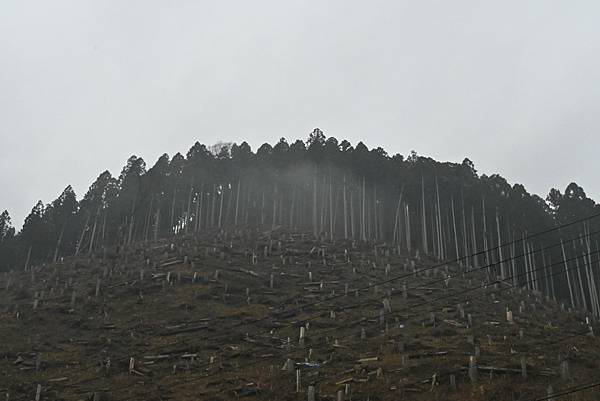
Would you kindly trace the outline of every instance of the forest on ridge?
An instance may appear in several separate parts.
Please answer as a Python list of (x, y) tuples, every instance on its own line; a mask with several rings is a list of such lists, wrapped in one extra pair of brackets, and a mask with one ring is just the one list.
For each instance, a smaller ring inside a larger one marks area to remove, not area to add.
[[(299, 139), (290, 144), (283, 138), (273, 146), (265, 143), (254, 152), (246, 142), (209, 147), (196, 142), (186, 154), (162, 155), (150, 169), (141, 157), (131, 156), (117, 178), (107, 171), (102, 172), (80, 200), (68, 185), (58, 198), (47, 204), (39, 200), (25, 220), (22, 229), (17, 233), (6, 210), (0, 216), (0, 272), (51, 263), (72, 255), (100, 255), (108, 249), (120, 249), (173, 236), (184, 236), (233, 226), (256, 227), (265, 230), (280, 228), (310, 232), (324, 240), (342, 240), (384, 242), (408, 253), (426, 255), (440, 261), (467, 257), (460, 261), (467, 269), (491, 264), (487, 276), (513, 280), (515, 284), (545, 293), (548, 297), (565, 299), (573, 306), (600, 314), (597, 292), (600, 261), (592, 260), (591, 253), (600, 249), (594, 233), (600, 229), (598, 218), (589, 219), (583, 226), (571, 226), (539, 238), (526, 239), (528, 235), (550, 229), (564, 223), (600, 214), (600, 207), (574, 182), (562, 192), (552, 188), (545, 199), (530, 193), (520, 184), (511, 185), (500, 175), (479, 175), (469, 158), (460, 163), (441, 162), (412, 153), (408, 156), (390, 155), (382, 148), (369, 149), (361, 142), (354, 147), (347, 140), (339, 141), (316, 128), (305, 142)], [(563, 274), (537, 281), (535, 268), (553, 263), (550, 269)], [(543, 248), (565, 238), (580, 238), (545, 251)], [(575, 256), (576, 270), (565, 269)], [(513, 257), (525, 252), (532, 252), (526, 259)], [(565, 268), (554, 262), (565, 260)], [(498, 246), (510, 242), (508, 248)], [(580, 291), (569, 290), (571, 285)]]

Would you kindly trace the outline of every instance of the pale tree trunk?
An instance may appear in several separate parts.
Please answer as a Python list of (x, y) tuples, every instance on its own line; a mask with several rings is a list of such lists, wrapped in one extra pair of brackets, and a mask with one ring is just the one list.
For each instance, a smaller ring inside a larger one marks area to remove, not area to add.
[(272, 225), (271, 223), (272, 229), (274, 229), (276, 225), (277, 207), (277, 197), (278, 195), (277, 186), (275, 183), (274, 188), (273, 201), (272, 220)]
[[(557, 300), (555, 290), (554, 278), (554, 274), (553, 273), (550, 277), (551, 288), (552, 292), (552, 297), (553, 301), (555, 301)], [(551, 255), (549, 255), (549, 259), (548, 261), (551, 266), (552, 264), (552, 262)]]
[[(579, 257), (575, 256), (575, 266), (576, 276), (574, 273), (579, 289), (579, 294), (576, 290), (576, 300), (579, 304), (579, 308), (587, 309), (587, 303), (583, 288), (583, 284), (579, 262)], [(573, 241), (573, 255), (577, 255), (576, 243)]]
[(399, 242), (398, 239), (400, 237), (399, 232), (400, 231), (399, 226), (399, 218), (400, 210), (402, 202), (404, 188), (404, 184), (400, 190), (399, 196), (395, 213), (394, 224), (393, 238), (393, 242), (391, 242), (395, 245)]
[(361, 213), (361, 237), (363, 241), (366, 241), (366, 229), (365, 208), (366, 195), (365, 188), (365, 179), (363, 176), (362, 185), (362, 192)]
[(350, 195), (350, 215), (351, 231), (351, 235), (353, 240), (356, 239), (355, 232), (355, 223), (354, 204), (354, 191), (352, 191)]
[(193, 187), (191, 183), (190, 182), (190, 187), (188, 196), (187, 209), (185, 219), (185, 234), (188, 234), (189, 228), (191, 209), (191, 204), (193, 192)]
[(460, 259), (459, 250), (458, 239), (456, 221), (455, 216), (455, 212), (453, 196), (451, 196), (451, 212), (453, 227), (453, 234), (454, 238), (455, 250), (456, 258), (461, 266), (463, 265), (463, 262), (461, 258)]
[(156, 213), (155, 217), (154, 232), (154, 241), (156, 242), (158, 239), (158, 235), (160, 219), (160, 207), (158, 207)]
[(542, 263), (543, 268), (542, 271), (543, 276), (544, 274), (545, 292), (548, 297), (550, 294), (550, 289), (549, 276), (551, 275), (552, 271), (551, 266), (547, 265), (546, 263), (546, 259), (544, 249), (544, 245), (542, 242), (540, 245), (541, 249)]
[(88, 224), (90, 216), (88, 212), (84, 226), (81, 233), (79, 241), (77, 244), (75, 252), (75, 255), (78, 255), (84, 238), (85, 233), (88, 227)]
[(327, 203), (326, 178), (324, 174), (321, 186), (322, 189), (320, 198), (321, 210), (320, 208), (319, 230), (319, 235), (321, 235), (325, 230), (325, 216), (327, 209)]
[[(469, 253), (468, 246), (468, 237), (466, 221), (466, 217), (464, 201), (464, 195), (463, 188), (461, 188), (461, 201), (462, 223), (463, 245), (465, 258), (464, 260), (466, 265), (470, 264), (468, 258)], [(477, 256), (472, 256), (472, 260), (473, 259)], [(473, 265), (474, 265), (474, 263), (470, 263)]]
[(93, 251), (93, 247), (94, 243), (96, 230), (98, 218), (100, 210), (98, 207), (97, 212), (94, 220), (94, 224), (92, 230), (89, 247), (88, 252), (89, 255), (91, 255)]
[(262, 195), (261, 210), (261, 225), (264, 225), (265, 219), (265, 196), (263, 191)]
[(580, 306), (583, 310), (587, 310), (587, 299), (584, 291), (582, 278), (581, 271), (581, 267), (579, 263), (579, 257), (576, 257), (575, 260), (577, 274), (579, 286), (580, 300)]
[(474, 209), (473, 204), (471, 207), (471, 231), (472, 249), (474, 265), (474, 268), (477, 269), (479, 268), (479, 251), (477, 246), (475, 222)]
[(344, 174), (343, 181), (343, 205), (344, 225), (344, 239), (348, 239), (347, 212), (347, 201), (346, 196), (347, 198), (346, 189), (346, 174)]
[(411, 249), (411, 234), (410, 219), (410, 215), (409, 206), (407, 202), (405, 205), (405, 218), (406, 232), (406, 236), (407, 250), (409, 255), (411, 255), (412, 250)]
[(176, 193), (176, 188), (175, 190), (174, 188), (172, 201), (171, 208), (170, 225), (169, 230), (172, 231), (174, 230), (174, 215), (175, 211)]
[(496, 207), (496, 223), (497, 229), (498, 243), (498, 247), (499, 259), (500, 263), (501, 277), (503, 280), (506, 278), (506, 274), (505, 267), (503, 260), (502, 246), (501, 239), (500, 227), (499, 220), (498, 210)]
[(376, 183), (374, 183), (373, 196), (373, 208), (374, 212), (373, 217), (373, 232), (375, 234), (370, 237), (378, 241), (378, 233), (379, 229), (378, 222), (378, 209), (377, 196), (377, 192)]
[(318, 229), (317, 224), (318, 226), (317, 217), (317, 180), (316, 173), (315, 171), (315, 175), (313, 178), (313, 207), (312, 211), (313, 217), (313, 234), (316, 238), (318, 234)]
[(221, 186), (220, 191), (220, 202), (219, 206), (218, 223), (218, 227), (221, 228), (222, 224), (222, 218), (223, 200), (225, 190), (223, 186)]
[(484, 250), (486, 261), (485, 265), (487, 265), (486, 271), (489, 277), (490, 270), (491, 260), (488, 247), (487, 232), (486, 215), (485, 198), (486, 197), (482, 196), (482, 210), (483, 232), (483, 242)]
[(442, 260), (446, 258), (443, 238), (442, 231), (442, 223), (441, 210), (439, 192), (438, 180), (436, 174), (435, 178), (436, 192), (436, 202), (437, 206), (436, 210), (437, 216), (436, 215), (437, 224), (437, 229), (438, 249), (439, 259)]
[(25, 263), (24, 268), (25, 272), (28, 269), (30, 261), (32, 249), (32, 246), (29, 246)]
[(151, 224), (153, 207), (154, 199), (154, 193), (151, 198), (151, 200), (146, 219), (144, 230), (144, 242), (147, 242)]
[(426, 210), (425, 196), (424, 183), (424, 178), (421, 174), (422, 194), (422, 220), (421, 224), (422, 230), (422, 244), (424, 254), (429, 254), (428, 245), (427, 231)]
[(201, 230), (202, 226), (203, 200), (204, 196), (204, 191), (203, 186), (204, 188), (204, 183), (201, 183), (199, 198), (199, 203), (197, 203), (197, 212), (196, 217), (197, 221), (196, 230), (197, 233)]
[(564, 265), (565, 269), (565, 273), (567, 277), (567, 281), (569, 292), (571, 304), (572, 307), (575, 307), (575, 303), (573, 293), (571, 282), (569, 275), (567, 261), (566, 255), (563, 242), (561, 237), (561, 247), (563, 258)]
[(515, 262), (516, 254), (515, 256), (516, 250), (516, 243), (513, 239), (514, 239), (514, 232), (512, 238), (511, 238), (509, 234), (509, 240), (511, 240), (511, 244), (509, 249), (510, 253), (511, 262), (512, 274), (512, 278), (513, 286), (517, 287), (518, 285), (518, 281), (516, 265), (516, 260)]
[(132, 213), (129, 226), (127, 242), (127, 245), (130, 245), (132, 241), (132, 236), (134, 224), (134, 219), (135, 215)]
[(589, 285), (590, 293), (592, 298), (592, 302), (595, 306), (595, 314), (600, 317), (600, 303), (598, 299), (598, 294), (596, 285), (596, 281), (594, 276), (593, 267), (591, 256), (591, 249), (590, 238), (589, 225), (584, 223), (584, 229), (586, 234), (586, 238), (585, 243), (587, 250), (587, 257), (583, 257), (586, 262), (586, 266), (589, 272)]
[(59, 250), (62, 242), (63, 237), (66, 224), (66, 222), (65, 222), (62, 227), (57, 241), (53, 258), (53, 261), (55, 264), (58, 259)]
[(292, 192), (292, 197), (290, 210), (289, 221), (289, 227), (292, 231), (294, 228), (294, 215), (296, 207), (296, 187), (294, 184)]
[(529, 259), (528, 248), (524, 239), (522, 239), (522, 246), (525, 269), (526, 285), (529, 290), (531, 287), (531, 281), (529, 263)]
[(106, 230), (107, 211), (106, 211), (104, 205), (103, 207), (103, 219), (101, 233), (101, 239), (103, 246), (105, 246)]
[(210, 225), (211, 228), (215, 226), (216, 200), (216, 195), (217, 191), (216, 188), (216, 184), (213, 184), (212, 198), (211, 205)]
[(333, 241), (333, 209), (332, 188), (332, 178), (330, 173), (329, 180), (329, 222), (330, 240)]
[(235, 209), (234, 225), (237, 226), (238, 224), (238, 217), (239, 205), (240, 187), (241, 183), (241, 179), (238, 179), (237, 188), (236, 202)]

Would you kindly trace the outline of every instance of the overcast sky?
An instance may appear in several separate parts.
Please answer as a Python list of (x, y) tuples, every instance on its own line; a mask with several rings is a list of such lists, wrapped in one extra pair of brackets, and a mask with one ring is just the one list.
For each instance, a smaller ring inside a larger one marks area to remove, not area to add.
[(143, 157), (150, 167), (162, 153), (186, 152), (194, 142), (248, 141), (254, 150), (263, 142), (275, 143), (280, 137), (305, 139), (313, 128), (319, 127), (329, 136), (386, 148), (389, 154), (416, 152), (444, 161), (473, 160), (480, 173), (497, 173), (545, 197), (551, 187), (563, 189), (574, 180), (593, 198), (600, 199), (598, 148), (600, 143), (600, 1), (480, 1), (348, 1), (166, 1), (44, 1), (4, 0), (0, 9), (0, 211), (7, 208), (18, 228), (38, 198), (48, 204), (70, 183), (80, 198), (101, 171), (108, 169), (117, 176), (131, 153)]

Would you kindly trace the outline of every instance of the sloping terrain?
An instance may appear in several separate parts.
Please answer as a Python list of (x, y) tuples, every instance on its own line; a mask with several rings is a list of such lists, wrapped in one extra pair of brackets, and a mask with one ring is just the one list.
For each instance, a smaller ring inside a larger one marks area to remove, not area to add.
[[(7, 400), (216, 400), (309, 400), (313, 390), (317, 400), (525, 400), (546, 395), (550, 385), (557, 390), (600, 378), (600, 341), (590, 333), (600, 329), (580, 313), (564, 311), (560, 304), (527, 290), (512, 288), (507, 281), (486, 285), (484, 270), (471, 270), (458, 264), (443, 265), (424, 256), (401, 254), (383, 244), (320, 240), (311, 235), (280, 230), (262, 231), (250, 229), (213, 232), (136, 246), (127, 250), (109, 249), (99, 255), (74, 257), (52, 264), (0, 276), (0, 396)], [(573, 400), (599, 400), (598, 388), (570, 395)], [(507, 311), (511, 311), (513, 322), (507, 321)]]

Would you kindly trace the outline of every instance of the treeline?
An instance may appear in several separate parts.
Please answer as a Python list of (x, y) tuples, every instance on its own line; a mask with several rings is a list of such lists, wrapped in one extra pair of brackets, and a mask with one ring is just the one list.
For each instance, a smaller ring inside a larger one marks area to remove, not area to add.
[[(79, 202), (70, 186), (54, 201), (46, 205), (39, 201), (25, 220), (22, 230), (16, 234), (7, 212), (0, 214), (0, 271), (56, 261), (63, 256), (99, 253), (109, 246), (123, 248), (140, 241), (152, 241), (173, 235), (191, 235), (203, 230), (237, 226), (285, 227), (290, 229), (310, 231), (324, 239), (344, 239), (385, 242), (404, 251), (441, 260), (458, 258), (483, 250), (480, 255), (461, 261), (466, 268), (485, 267), (491, 277), (499, 276), (518, 285), (541, 291), (552, 297), (564, 297), (575, 307), (586, 308), (600, 314), (596, 289), (600, 263), (592, 254), (600, 249), (594, 232), (600, 229), (600, 218), (529, 240), (516, 241), (533, 233), (547, 230), (562, 223), (600, 213), (600, 207), (576, 184), (570, 184), (563, 193), (553, 188), (546, 199), (528, 193), (521, 184), (511, 185), (499, 175), (478, 175), (473, 163), (466, 158), (462, 163), (443, 163), (412, 153), (406, 158), (398, 154), (390, 156), (381, 148), (369, 149), (361, 142), (354, 147), (348, 142), (326, 137), (316, 128), (305, 142), (298, 140), (290, 144), (283, 138), (275, 145), (264, 144), (254, 154), (248, 144), (224, 144), (211, 148), (196, 142), (185, 156), (178, 153), (171, 158), (165, 153), (149, 170), (142, 158), (131, 156), (117, 178), (103, 171)], [(542, 249), (561, 240), (565, 242), (562, 247)], [(512, 246), (495, 249), (498, 245), (511, 241)], [(539, 269), (552, 263), (548, 271)], [(511, 259), (524, 253), (528, 256)]]

